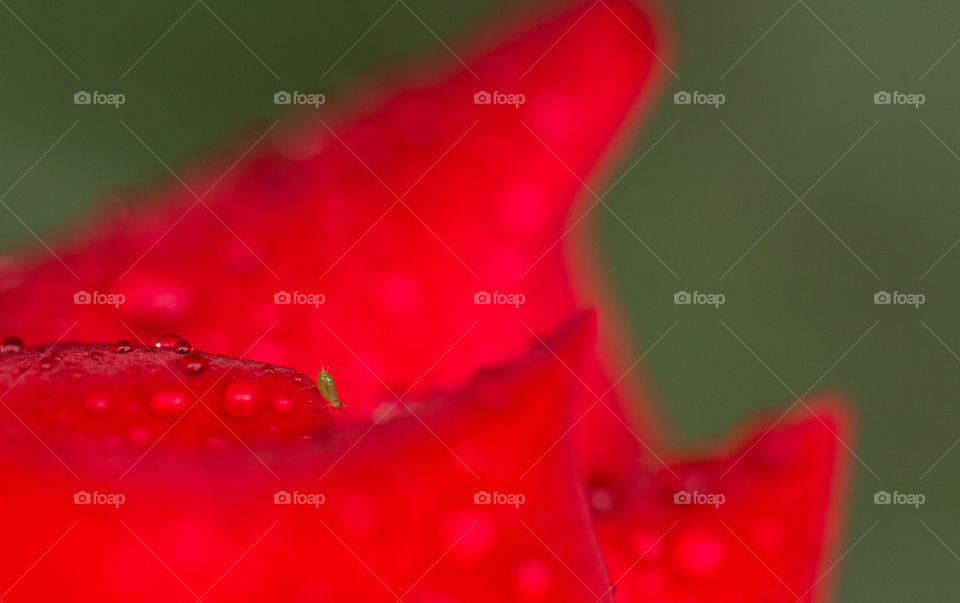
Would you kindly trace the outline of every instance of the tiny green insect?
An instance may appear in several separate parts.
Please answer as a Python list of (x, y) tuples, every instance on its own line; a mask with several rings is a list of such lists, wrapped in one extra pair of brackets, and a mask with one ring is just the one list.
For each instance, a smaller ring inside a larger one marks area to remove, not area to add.
[(337, 392), (336, 384), (333, 377), (327, 369), (321, 369), (317, 377), (317, 386), (320, 393), (328, 402), (330, 407), (339, 409), (343, 412), (346, 406), (340, 399)]

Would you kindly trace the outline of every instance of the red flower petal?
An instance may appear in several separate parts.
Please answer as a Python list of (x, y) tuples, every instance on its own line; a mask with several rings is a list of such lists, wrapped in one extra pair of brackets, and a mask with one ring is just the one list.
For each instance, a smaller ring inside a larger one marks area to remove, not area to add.
[(616, 589), (618, 603), (695, 601), (724, 603), (822, 601), (830, 580), (847, 465), (840, 438), (849, 439), (850, 425), (843, 406), (833, 400), (811, 404), (812, 413), (801, 410), (753, 429), (751, 434), (733, 449), (639, 474), (628, 493), (594, 486), (593, 506), (607, 512), (596, 513), (597, 534)]
[[(197, 425), (218, 429), (222, 423), (202, 408), (192, 409), (178, 424), (168, 413), (148, 410), (158, 385), (166, 388), (170, 368), (176, 372), (174, 353), (138, 351), (125, 355), (73, 347), (52, 350), (61, 360), (46, 371), (38, 365), (21, 372), (25, 360), (37, 361), (37, 352), (0, 355), (0, 382), (7, 404), (25, 418), (18, 435), (0, 432), (0, 526), (7, 542), (0, 550), (0, 583), (13, 585), (3, 600), (298, 601), (609, 601), (607, 576), (596, 546), (571, 449), (560, 436), (568, 428), (569, 366), (578, 366), (591, 330), (582, 325), (550, 345), (557, 355), (543, 351), (511, 367), (483, 372), (470, 386), (436, 401), (412, 404), (413, 411), (360, 431), (346, 429), (307, 445), (294, 434), (273, 436), (272, 424), (283, 432), (288, 416), (260, 406), (250, 417), (217, 410), (223, 424), (253, 442), (249, 451), (230, 436), (225, 450), (212, 450), (193, 441)], [(263, 376), (264, 366), (241, 362), (228, 375), (220, 369), (234, 360), (210, 358), (209, 374), (222, 378), (202, 399), (212, 409), (234, 390), (258, 386), (260, 393), (304, 396), (317, 405), (317, 393), (304, 391), (284, 368)], [(171, 427), (168, 435), (154, 447), (126, 439), (124, 427), (152, 421)], [(88, 407), (65, 393), (74, 390), (124, 398), (126, 404)]]
[(0, 391), (7, 410), (0, 414), (0, 433), (20, 450), (33, 447), (41, 456), (46, 453), (39, 441), (52, 439), (62, 443), (72, 455), (83, 455), (92, 447), (119, 453), (129, 448), (142, 452), (156, 442), (190, 453), (218, 452), (223, 445), (239, 446), (238, 440), (255, 449), (277, 443), (322, 437), (334, 427), (327, 404), (310, 379), (291, 369), (197, 352), (187, 348), (149, 348), (128, 344), (70, 344), (0, 353)]
[[(521, 356), (533, 340), (560, 327), (578, 307), (594, 305), (596, 267), (583, 268), (572, 283), (563, 236), (574, 199), (643, 96), (649, 97), (664, 48), (649, 17), (628, 0), (609, 0), (603, 3), (583, 2), (530, 26), (512, 40), (501, 34), (462, 66), (452, 58), (439, 68), (419, 69), (387, 95), (379, 90), (359, 92), (343, 105), (358, 117), (326, 118), (276, 136), (274, 148), (260, 148), (232, 167), (241, 147), (217, 166), (184, 178), (197, 197), (176, 182), (151, 197), (156, 209), (133, 211), (133, 216), (106, 223), (61, 257), (80, 278), (76, 279), (55, 259), (0, 279), (0, 329), (36, 342), (56, 340), (72, 327), (71, 338), (139, 337), (148, 342), (169, 330), (185, 334), (200, 347), (287, 365), (313, 374), (326, 362), (343, 365), (338, 376), (346, 402), (370, 410), (412, 387), (414, 396), (461, 383), (479, 368)], [(623, 473), (626, 451), (637, 444), (622, 423), (620, 397), (637, 397), (625, 383), (603, 402), (586, 416), (585, 454), (612, 473)], [(622, 371), (590, 363), (581, 374), (596, 396), (604, 393)], [(124, 294), (124, 305), (73, 305), (76, 292)], [(473, 304), (479, 291), (524, 295), (524, 306)], [(475, 104), (476, 93), (523, 94), (523, 105)], [(617, 333), (617, 325), (603, 323), (603, 333)], [(611, 337), (602, 348), (610, 356), (615, 348)], [(585, 410), (597, 397), (587, 396)]]

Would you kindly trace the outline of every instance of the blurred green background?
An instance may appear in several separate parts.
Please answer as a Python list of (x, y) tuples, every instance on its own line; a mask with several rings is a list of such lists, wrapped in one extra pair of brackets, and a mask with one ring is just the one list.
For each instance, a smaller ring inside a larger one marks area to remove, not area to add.
[[(960, 525), (956, 520), (960, 448), (949, 450), (960, 435), (960, 356), (960, 323), (957, 319), (960, 259), (960, 204), (956, 203), (960, 169), (960, 87), (956, 83), (960, 65), (960, 5), (942, 0), (922, 4), (886, 0), (680, 2), (666, 5), (677, 32), (678, 58), (661, 102), (625, 164), (650, 151), (606, 198), (614, 212), (661, 258), (662, 264), (611, 214), (599, 214), (602, 244), (638, 341), (652, 342), (679, 320), (646, 362), (666, 412), (684, 441), (722, 433), (753, 410), (782, 408), (811, 387), (845, 392), (859, 404), (860, 424), (849, 546), (840, 575), (840, 601), (957, 600), (960, 569)], [(172, 166), (282, 112), (271, 100), (276, 89), (319, 90), (333, 96), (348, 83), (394, 58), (445, 51), (424, 23), (450, 44), (479, 20), (496, 19), (527, 0), (406, 0), (419, 19), (391, 0), (243, 3), (219, 0), (139, 3), (3, 0), (0, 5), (0, 189), (3, 200), (41, 237), (70, 222), (106, 191), (167, 176), (163, 168), (123, 126), (121, 119)], [(75, 106), (71, 96), (80, 89), (123, 92), (128, 100), (121, 108)], [(27, 228), (4, 210), (0, 212), (0, 241), (4, 247), (35, 241)], [(672, 304), (676, 290), (724, 293), (727, 302), (719, 309)], [(873, 505), (876, 490), (925, 493), (928, 502), (920, 508)], [(923, 293), (927, 302), (919, 308), (872, 303), (877, 290)], [(874, 105), (873, 96), (878, 90), (925, 94), (923, 106)], [(722, 93), (726, 100), (721, 107), (673, 104), (675, 91)], [(319, 82), (318, 78), (380, 17), (374, 28)], [(75, 122), (79, 122), (21, 181), (17, 181)]]

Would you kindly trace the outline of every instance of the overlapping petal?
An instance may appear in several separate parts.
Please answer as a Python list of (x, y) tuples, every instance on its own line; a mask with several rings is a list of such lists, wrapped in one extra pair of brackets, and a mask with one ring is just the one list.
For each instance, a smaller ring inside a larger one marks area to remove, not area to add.
[(838, 553), (839, 524), (847, 492), (848, 457), (845, 448), (853, 430), (845, 402), (831, 397), (804, 402), (805, 408), (759, 421), (725, 445), (663, 465), (654, 459), (631, 480), (625, 492), (612, 487), (594, 491), (597, 530), (619, 601), (628, 602), (803, 602), (827, 600)]
[[(512, 366), (485, 371), (464, 388), (412, 406), (379, 424), (332, 431), (324, 401), (301, 374), (274, 366), (200, 354), (184, 356), (170, 350), (115, 352), (112, 347), (69, 345), (0, 355), (0, 382), (8, 410), (0, 438), (0, 520), (7, 544), (0, 548), (0, 582), (13, 585), (4, 600), (309, 601), (609, 601), (608, 584), (569, 444), (556, 445), (569, 423), (570, 378), (565, 365), (578, 365), (593, 334), (582, 322), (533, 356)], [(203, 372), (184, 371), (184, 357), (209, 363)], [(176, 391), (190, 392), (183, 405), (165, 404)]]

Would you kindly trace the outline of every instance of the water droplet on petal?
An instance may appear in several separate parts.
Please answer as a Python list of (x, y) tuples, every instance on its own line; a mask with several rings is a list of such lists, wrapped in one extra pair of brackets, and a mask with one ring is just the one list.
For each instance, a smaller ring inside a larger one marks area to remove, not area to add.
[(179, 340), (173, 348), (176, 354), (187, 354), (193, 351), (191, 344), (185, 340)]
[(130, 353), (133, 349), (133, 344), (127, 340), (122, 339), (117, 341), (116, 345), (113, 351), (116, 353)]
[(178, 363), (179, 368), (185, 373), (192, 376), (198, 375), (204, 372), (208, 367), (208, 361), (204, 357), (196, 355), (187, 355), (179, 360)]
[(251, 416), (256, 410), (259, 397), (259, 390), (255, 384), (251, 382), (241, 380), (233, 383), (226, 389), (223, 399), (223, 405), (228, 414), (236, 418), (245, 418)]
[(786, 472), (796, 465), (803, 457), (803, 446), (798, 437), (788, 431), (777, 438), (762, 438), (750, 453), (748, 459), (756, 466), (772, 472)]
[(595, 481), (588, 484), (587, 489), (587, 495), (591, 510), (597, 515), (607, 515), (612, 513), (618, 509), (620, 504), (620, 498), (616, 489), (612, 486), (604, 482), (599, 481)]
[(131, 443), (139, 446), (143, 446), (149, 443), (150, 433), (145, 427), (134, 427), (129, 430), (128, 436)]
[(175, 350), (183, 340), (179, 335), (173, 334), (167, 334), (157, 340), (154, 345), (155, 349), (159, 350), (170, 349)]
[(22, 351), (24, 346), (23, 342), (20, 338), (13, 336), (4, 339), (0, 346), (0, 352), (5, 353), (18, 353)]
[(84, 397), (83, 404), (86, 409), (93, 412), (102, 412), (106, 411), (110, 408), (111, 404), (110, 398), (106, 394), (100, 393), (93, 393)]
[(538, 559), (530, 559), (521, 563), (517, 569), (516, 576), (516, 584), (518, 592), (521, 598), (526, 599), (538, 599), (545, 595), (549, 587), (551, 578), (551, 574), (549, 565), (543, 561)]
[(293, 409), (293, 402), (289, 396), (283, 395), (282, 394), (277, 396), (273, 399), (272, 406), (275, 412), (279, 414), (289, 414)]
[(706, 577), (717, 571), (722, 565), (726, 555), (726, 546), (721, 536), (706, 526), (698, 526), (685, 529), (678, 529), (671, 540), (671, 558), (677, 568), (692, 576), (699, 577)]
[(37, 368), (42, 371), (48, 371), (52, 369), (60, 360), (57, 356), (45, 356), (37, 363)]
[(217, 436), (209, 436), (205, 442), (205, 446), (209, 451), (216, 452), (220, 452), (229, 449), (229, 443), (224, 438)]
[(191, 295), (187, 287), (173, 283), (173, 278), (165, 274), (155, 274), (143, 273), (139, 270), (123, 280), (123, 289), (127, 294), (126, 303), (121, 307), (123, 311), (139, 322), (158, 325), (169, 324), (181, 318), (190, 308), (192, 304)]
[(151, 395), (150, 404), (151, 408), (156, 412), (162, 415), (169, 416), (178, 416), (186, 410), (188, 402), (186, 396), (182, 391), (176, 390), (162, 390)]

